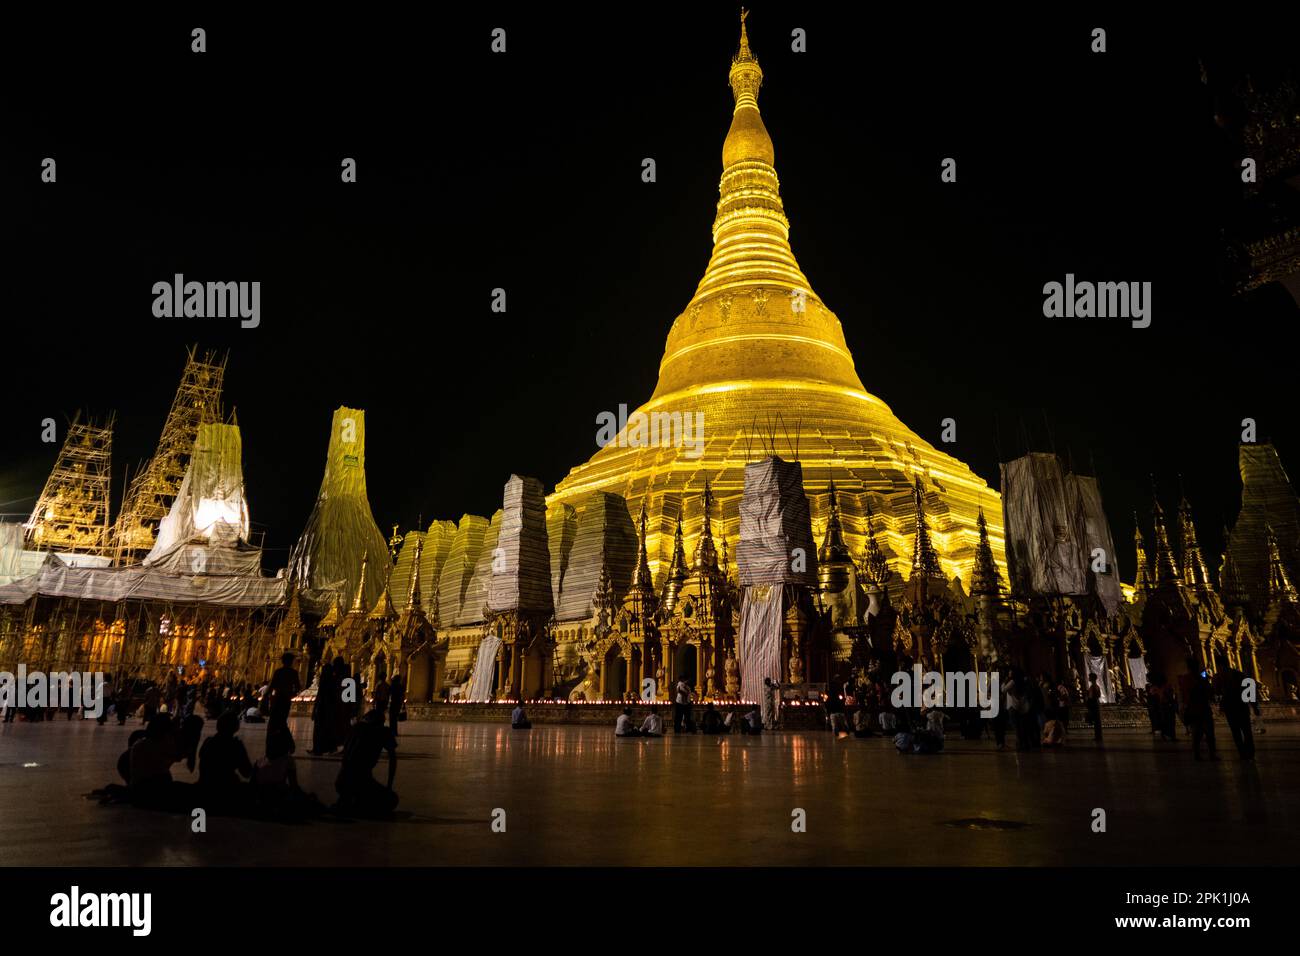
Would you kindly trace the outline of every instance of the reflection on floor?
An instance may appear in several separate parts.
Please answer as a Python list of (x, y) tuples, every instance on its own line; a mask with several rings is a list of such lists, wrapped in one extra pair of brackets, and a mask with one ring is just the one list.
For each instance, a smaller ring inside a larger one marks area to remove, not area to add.
[[(0, 865), (578, 865), (878, 865), (1271, 864), (1294, 862), (1300, 845), (1300, 724), (1277, 724), (1261, 737), (1255, 764), (1240, 763), (1220, 722), (1221, 761), (1194, 763), (1187, 739), (1168, 745), (1135, 731), (1111, 733), (1102, 752), (1088, 739), (1075, 740), (1064, 752), (997, 753), (990, 742), (950, 740), (942, 755), (901, 757), (883, 738), (835, 740), (829, 733), (616, 740), (608, 728), (551, 725), (520, 733), (493, 724), (403, 723), (397, 781), (401, 813), (394, 822), (319, 821), (297, 826), (209, 817), (207, 833), (191, 833), (190, 818), (97, 804), (83, 795), (112, 780), (114, 763), (133, 727), (59, 721), (0, 725)], [(332, 802), (337, 759), (306, 757), (310, 724), (294, 720), (302, 785)], [(262, 752), (264, 727), (252, 724), (240, 731), (254, 759)], [(1096, 808), (1106, 810), (1106, 833), (1092, 830)], [(505, 832), (494, 832), (492, 821), (504, 818)], [(194, 780), (181, 766), (176, 779)], [(802, 816), (805, 833), (791, 827)]]

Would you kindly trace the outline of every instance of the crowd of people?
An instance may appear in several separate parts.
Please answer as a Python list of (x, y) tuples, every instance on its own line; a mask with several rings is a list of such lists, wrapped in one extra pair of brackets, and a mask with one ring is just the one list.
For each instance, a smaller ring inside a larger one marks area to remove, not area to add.
[[(1017, 751), (1025, 752), (1064, 747), (1069, 737), (1074, 701), (1068, 686), (1045, 673), (1036, 678), (1016, 667), (999, 672), (999, 698), (991, 714), (975, 704), (959, 708), (939, 706), (896, 707), (885, 684), (868, 680), (844, 692), (831, 689), (821, 695), (826, 728), (838, 738), (888, 737), (903, 754), (936, 754), (943, 750), (948, 724), (955, 724), (961, 737), (968, 740), (992, 739), (997, 750), (1007, 749), (1010, 735)], [(1189, 673), (1180, 678), (1179, 687), (1155, 673), (1143, 692), (1153, 734), (1173, 742), (1179, 717), (1192, 740), (1194, 758), (1216, 760), (1215, 707), (1227, 724), (1242, 760), (1254, 759), (1254, 717), (1260, 717), (1260, 706), (1241, 691), (1250, 684), (1240, 671), (1228, 666), (1219, 670), (1213, 680), (1189, 661)], [(689, 681), (681, 678), (672, 688), (673, 734), (758, 734), (781, 726), (779, 684), (766, 679), (763, 699), (757, 706), (706, 702), (696, 721), (695, 690)], [(631, 706), (625, 707), (615, 720), (615, 737), (661, 737), (666, 733), (658, 704), (652, 704), (638, 727)], [(1085, 725), (1090, 728), (1094, 747), (1104, 747), (1102, 711), (1103, 693), (1096, 674), (1090, 674), (1082, 702)], [(511, 713), (513, 729), (532, 728), (521, 701)]]
[[(288, 723), (293, 702), (303, 692), (293, 654), (286, 653), (270, 681), (262, 688), (219, 686), (209, 680), (187, 684), (177, 673), (144, 689), (137, 708), (126, 695), (114, 697), (113, 711), (120, 724), (137, 714), (143, 726), (132, 733), (116, 767), (123, 783), (112, 783), (95, 793), (106, 801), (177, 812), (201, 808), (208, 813), (296, 821), (329, 812), (369, 818), (391, 815), (399, 800), (393, 786), (396, 768), (397, 724), (404, 715), (405, 694), (400, 677), (379, 681), (370, 690), (368, 710), (360, 703), (367, 699), (364, 684), (347, 669), (341, 657), (321, 665), (312, 714), (313, 730), (312, 756), (323, 757), (341, 753), (335, 784), (336, 799), (331, 806), (301, 788), (294, 756), (298, 748)], [(266, 723), (265, 754), (253, 761), (239, 733), (243, 723)], [(199, 775), (194, 783), (175, 780), (172, 769), (179, 763)], [(385, 752), (389, 757), (387, 784), (375, 780), (374, 771)], [(214, 721), (215, 733), (203, 740), (205, 722)], [(202, 700), (207, 720), (194, 711)], [(106, 707), (99, 720), (108, 718)]]

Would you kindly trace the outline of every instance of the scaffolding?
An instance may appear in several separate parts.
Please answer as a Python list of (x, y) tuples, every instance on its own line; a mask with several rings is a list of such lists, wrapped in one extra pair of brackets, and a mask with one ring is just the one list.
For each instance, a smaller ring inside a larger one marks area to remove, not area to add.
[(110, 548), (109, 509), (111, 486), (111, 453), (114, 418), (111, 414), (102, 427), (90, 419), (82, 423), (79, 411), (69, 425), (57, 459), (25, 529), (25, 545), (30, 550), (69, 552), (106, 556)]
[(200, 425), (222, 422), (222, 390), (227, 357), (218, 358), (211, 350), (199, 357), (195, 346), (188, 349), (186, 364), (155, 453), (132, 478), (126, 491), (114, 530), (113, 541), (115, 565), (138, 561), (154, 547), (160, 521), (166, 516), (180, 488)]

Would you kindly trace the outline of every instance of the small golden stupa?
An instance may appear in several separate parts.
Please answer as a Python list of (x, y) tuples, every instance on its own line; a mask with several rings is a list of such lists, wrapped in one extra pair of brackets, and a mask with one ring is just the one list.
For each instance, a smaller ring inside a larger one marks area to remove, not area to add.
[(614, 492), (625, 497), (634, 516), (646, 501), (649, 518), (647, 549), (658, 582), (671, 557), (678, 514), (684, 518), (687, 539), (698, 536), (703, 522), (702, 496), (707, 478), (721, 513), (721, 535), (737, 540), (744, 465), (769, 453), (798, 458), (813, 507), (815, 531), (822, 532), (829, 514), (828, 493), (832, 479), (837, 489), (844, 536), (856, 555), (866, 545), (868, 503), (874, 513), (872, 527), (894, 570), (908, 577), (917, 521), (913, 482), (920, 477), (926, 519), (945, 577), (959, 576), (969, 586), (979, 539), (978, 516), (982, 507), (995, 557), (1005, 573), (1000, 497), (962, 462), (930, 445), (901, 422), (884, 402), (864, 389), (838, 319), (811, 287), (794, 256), (774, 163), (774, 147), (757, 104), (764, 73), (751, 49), (742, 10), (740, 42), (728, 75), (735, 106), (722, 151), (722, 167), (711, 258), (695, 293), (670, 329), (655, 392), (636, 412), (663, 418), (703, 414), (702, 448), (661, 440), (650, 444), (631, 435), (637, 414), (628, 415), (628, 427), (560, 482), (547, 505), (579, 507), (594, 490)]

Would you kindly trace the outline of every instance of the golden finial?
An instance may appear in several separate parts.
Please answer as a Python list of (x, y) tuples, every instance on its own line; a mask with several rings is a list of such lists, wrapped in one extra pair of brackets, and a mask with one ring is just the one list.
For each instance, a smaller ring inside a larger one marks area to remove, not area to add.
[(754, 58), (750, 50), (747, 34), (746, 21), (750, 11), (742, 6), (740, 15), (741, 25), (741, 33), (738, 53), (732, 62), (752, 61)]

